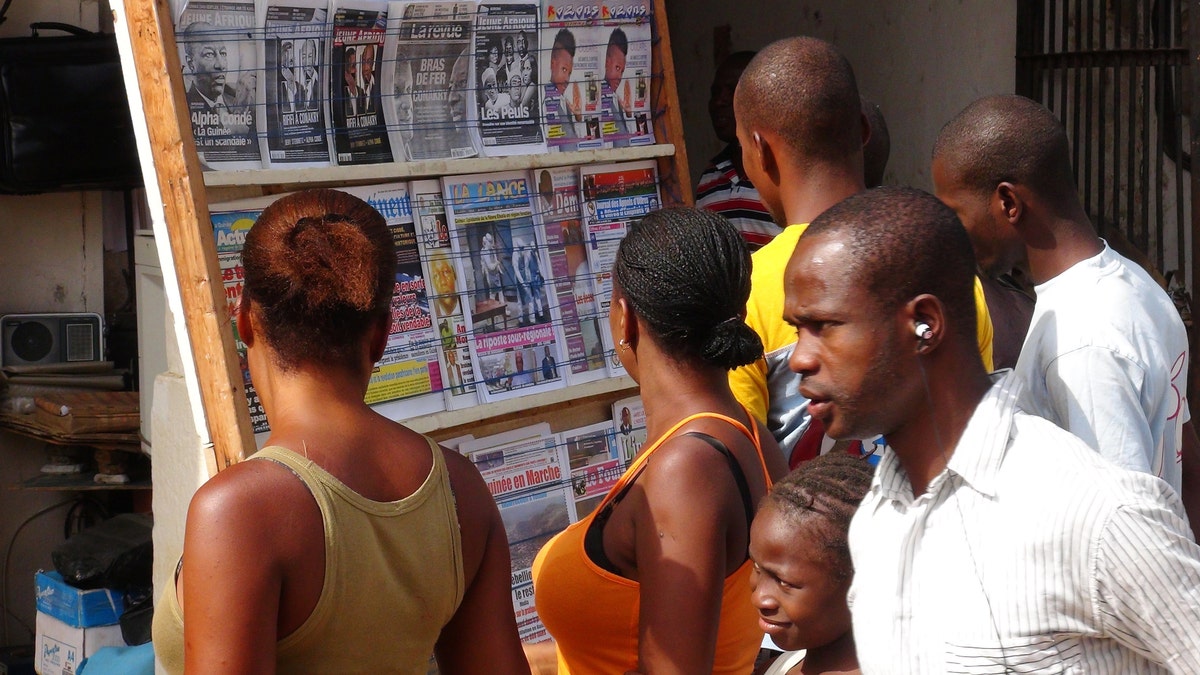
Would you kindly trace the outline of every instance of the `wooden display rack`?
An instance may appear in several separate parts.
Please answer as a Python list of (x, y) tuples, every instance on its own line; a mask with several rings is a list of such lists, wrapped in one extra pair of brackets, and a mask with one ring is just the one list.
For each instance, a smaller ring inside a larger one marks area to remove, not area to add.
[[(213, 464), (219, 471), (253, 453), (255, 445), (225, 302), (208, 208), (208, 203), (319, 186), (350, 185), (470, 173), (649, 159), (657, 159), (663, 204), (691, 204), (693, 200), (674, 72), (664, 0), (654, 0), (651, 101), (657, 144), (652, 146), (521, 156), (381, 164), (371, 166), (203, 172), (195, 149), (168, 0), (123, 0), (125, 24), (116, 28), (130, 33), (133, 66), (148, 126), (156, 180), (164, 202), (167, 229), (208, 428), (215, 455)], [(611, 418), (610, 402), (635, 392), (633, 380), (622, 377), (465, 409), (401, 421), (440, 440), (469, 432), (481, 436), (537, 421), (546, 421), (556, 431)]]

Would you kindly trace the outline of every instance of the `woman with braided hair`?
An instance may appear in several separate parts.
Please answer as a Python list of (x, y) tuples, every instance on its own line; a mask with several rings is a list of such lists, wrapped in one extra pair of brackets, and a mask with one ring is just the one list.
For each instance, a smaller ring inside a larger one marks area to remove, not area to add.
[(636, 671), (644, 673), (749, 673), (762, 639), (754, 609), (748, 602), (751, 567), (747, 554), (750, 526), (757, 504), (786, 469), (772, 438), (736, 401), (728, 386), (727, 371), (762, 357), (762, 343), (742, 320), (750, 287), (750, 256), (739, 234), (724, 217), (696, 209), (676, 208), (655, 211), (633, 225), (619, 247), (613, 269), (613, 289), (609, 321), (621, 363), (640, 387), (646, 415), (648, 441), (622, 477), (592, 514), (545, 544), (534, 563), (535, 598), (539, 614), (555, 642), (554, 653), (535, 644), (526, 648), (536, 671), (578, 675), (609, 675)]
[(153, 634), (156, 654), (167, 672), (233, 673), (427, 673), (431, 653), (436, 653), (441, 673), (528, 673), (511, 606), (509, 549), (497, 508), (482, 478), (468, 460), (372, 410), (363, 402), (369, 378), (386, 345), (396, 270), (394, 242), (382, 216), (359, 198), (334, 190), (309, 190), (280, 198), (264, 210), (247, 236), (243, 252), (245, 284), (236, 319), (252, 378), (271, 427), (266, 446), (252, 457), (220, 472), (197, 491), (188, 510), (183, 558), (156, 609)]
[(857, 674), (859, 670), (847, 598), (853, 571), (847, 539), (850, 521), (871, 485), (874, 467), (864, 459), (835, 451), (804, 463), (774, 486), (762, 503), (752, 525), (749, 550), (753, 566), (751, 599), (758, 611), (760, 627), (779, 646), (790, 651), (780, 656), (763, 675)]

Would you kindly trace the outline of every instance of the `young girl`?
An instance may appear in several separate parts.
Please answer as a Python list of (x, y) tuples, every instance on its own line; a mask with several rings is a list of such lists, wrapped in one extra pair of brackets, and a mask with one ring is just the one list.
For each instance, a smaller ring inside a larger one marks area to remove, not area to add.
[(751, 580), (752, 600), (759, 613), (759, 626), (779, 646), (790, 651), (780, 656), (764, 675), (799, 675), (859, 673), (847, 596), (853, 572), (847, 541), (850, 520), (871, 485), (873, 467), (864, 459), (836, 452), (809, 461), (775, 484), (761, 505), (752, 525), (749, 552), (754, 565)]

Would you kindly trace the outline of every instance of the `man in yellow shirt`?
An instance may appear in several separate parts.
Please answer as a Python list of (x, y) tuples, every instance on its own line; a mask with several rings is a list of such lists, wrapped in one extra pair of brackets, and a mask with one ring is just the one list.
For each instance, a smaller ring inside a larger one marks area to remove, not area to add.
[[(850, 63), (830, 44), (814, 38), (800, 37), (779, 40), (760, 51), (741, 75), (733, 101), (745, 172), (759, 191), (760, 197), (778, 223), (792, 223), (753, 256), (752, 288), (745, 321), (762, 337), (766, 357), (730, 373), (732, 391), (754, 416), (765, 423), (793, 463), (816, 455), (824, 433), (806, 433), (811, 426), (805, 398), (798, 391), (799, 377), (786, 366), (795, 342), (795, 331), (783, 321), (784, 269), (808, 223), (834, 204), (864, 189), (863, 144), (870, 132)], [(975, 289), (980, 352), (985, 368), (992, 369), (992, 328), (981, 287), (977, 279)]]

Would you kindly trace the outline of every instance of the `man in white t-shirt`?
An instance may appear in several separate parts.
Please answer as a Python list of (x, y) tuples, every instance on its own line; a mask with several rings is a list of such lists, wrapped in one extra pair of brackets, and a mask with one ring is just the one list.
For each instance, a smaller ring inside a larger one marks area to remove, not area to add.
[(1079, 200), (1071, 166), (1069, 142), (1063, 127), (1047, 108), (1020, 96), (989, 96), (971, 104), (943, 128), (933, 152), (933, 178), (938, 196), (956, 211), (971, 236), (978, 260), (988, 272), (1005, 273), (1016, 267), (1027, 270), (1036, 287), (1037, 299), (1030, 326), (1014, 370), (1025, 386), (1020, 406), (1069, 430), (1116, 464), (1161, 477), (1182, 496), (1194, 528), (1200, 523), (1197, 447), (1186, 400), (1188, 349), (1186, 330), (1172, 301), (1145, 270), (1112, 250), (1096, 233)]

